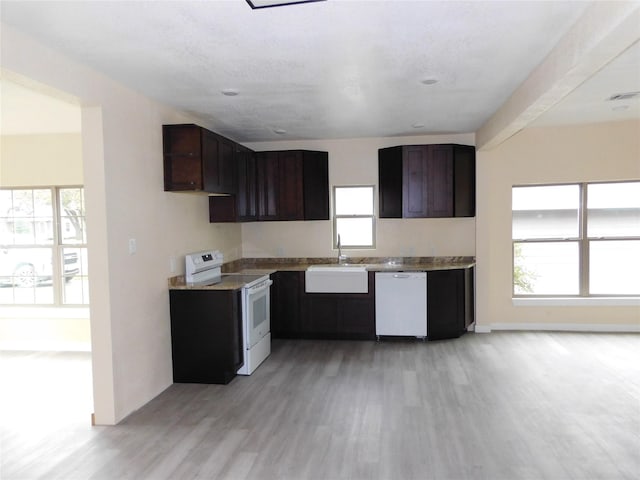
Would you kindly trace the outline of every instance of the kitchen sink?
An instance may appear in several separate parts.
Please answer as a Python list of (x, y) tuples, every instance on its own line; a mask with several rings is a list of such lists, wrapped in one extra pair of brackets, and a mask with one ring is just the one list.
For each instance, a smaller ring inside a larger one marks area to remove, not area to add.
[(368, 278), (367, 265), (363, 264), (321, 264), (308, 267), (305, 273), (305, 292), (310, 293), (368, 293)]

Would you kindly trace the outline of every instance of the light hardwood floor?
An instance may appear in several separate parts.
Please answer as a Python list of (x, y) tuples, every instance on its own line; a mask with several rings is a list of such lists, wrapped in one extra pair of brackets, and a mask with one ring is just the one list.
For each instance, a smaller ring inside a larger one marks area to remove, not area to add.
[[(2, 431), (0, 479), (294, 479), (399, 479), (640, 479), (640, 334), (504, 333), (468, 334), (458, 340), (427, 342), (274, 341), (272, 356), (250, 377), (239, 377), (227, 386), (176, 384), (115, 427), (89, 427), (87, 406), (86, 384), (80, 384), (74, 419), (65, 414), (44, 421), (46, 406), (71, 384), (58, 385), (54, 378), (37, 388), (15, 373), (22, 362), (36, 362), (38, 354), (2, 354)], [(88, 358), (75, 363), (63, 355), (58, 361), (87, 370)], [(39, 398), (44, 406), (31, 416), (28, 409), (38, 408), (32, 396)], [(27, 407), (27, 413), (19, 413), (18, 403)]]

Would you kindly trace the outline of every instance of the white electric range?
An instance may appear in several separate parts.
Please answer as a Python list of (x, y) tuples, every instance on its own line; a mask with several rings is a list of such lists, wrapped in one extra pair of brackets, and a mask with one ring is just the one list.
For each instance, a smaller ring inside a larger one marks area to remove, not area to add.
[(212, 285), (223, 286), (227, 283), (232, 289), (241, 284), (242, 333), (243, 343), (244, 365), (236, 372), (241, 375), (249, 375), (269, 356), (271, 349), (270, 318), (270, 286), (273, 282), (268, 275), (244, 274), (221, 274), (221, 267), (224, 262), (223, 255), (219, 250), (210, 250), (185, 255), (185, 280), (187, 285), (195, 287)]

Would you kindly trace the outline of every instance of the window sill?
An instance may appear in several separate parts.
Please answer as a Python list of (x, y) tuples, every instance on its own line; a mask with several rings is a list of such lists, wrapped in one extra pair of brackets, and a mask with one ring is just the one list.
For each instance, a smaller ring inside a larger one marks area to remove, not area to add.
[(548, 297), (526, 298), (512, 298), (513, 306), (640, 306), (640, 297), (631, 297), (585, 297), (581, 298), (573, 297)]
[(79, 319), (84, 320), (89, 319), (90, 314), (89, 307), (81, 306), (61, 306), (57, 307), (48, 305), (40, 306), (0, 306), (0, 318), (40, 318), (63, 319)]

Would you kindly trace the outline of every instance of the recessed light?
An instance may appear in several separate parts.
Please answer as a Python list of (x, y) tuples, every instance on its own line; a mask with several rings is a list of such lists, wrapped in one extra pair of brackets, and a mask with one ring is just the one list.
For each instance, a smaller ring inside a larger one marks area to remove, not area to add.
[(239, 94), (238, 90), (229, 88), (230, 89), (224, 89), (222, 90), (222, 94), (226, 96), (236, 96)]
[(425, 124), (421, 123), (415, 123), (411, 126), (416, 129), (423, 128), (425, 127)]
[(288, 132), (284, 129), (280, 128), (272, 130), (277, 134), (280, 135), (286, 134)]
[(434, 78), (427, 78), (421, 81), (421, 83), (425, 85), (432, 85), (438, 83), (438, 80)]

